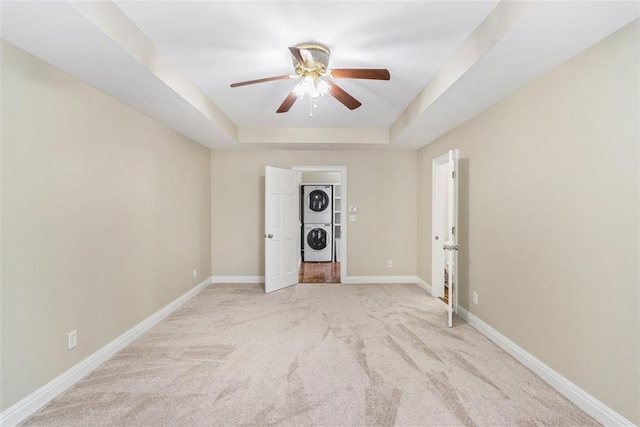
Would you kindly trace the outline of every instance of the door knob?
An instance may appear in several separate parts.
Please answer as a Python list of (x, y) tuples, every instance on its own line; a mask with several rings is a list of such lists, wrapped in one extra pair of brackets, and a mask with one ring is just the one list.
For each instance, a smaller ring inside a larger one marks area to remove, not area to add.
[(268, 238), (270, 239), (273, 238), (273, 235), (271, 234), (264, 234), (266, 235), (263, 237)]

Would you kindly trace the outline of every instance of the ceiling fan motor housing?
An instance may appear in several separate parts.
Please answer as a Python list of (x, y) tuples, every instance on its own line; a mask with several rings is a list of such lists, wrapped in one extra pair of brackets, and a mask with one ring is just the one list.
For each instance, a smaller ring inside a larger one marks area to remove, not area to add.
[(306, 75), (312, 73), (319, 75), (325, 74), (327, 69), (330, 56), (330, 50), (325, 46), (315, 43), (304, 43), (296, 46), (298, 49), (306, 51), (310, 53), (314, 63), (314, 69), (307, 69), (301, 64), (298, 61), (295, 57), (292, 57), (294, 68), (297, 75)]

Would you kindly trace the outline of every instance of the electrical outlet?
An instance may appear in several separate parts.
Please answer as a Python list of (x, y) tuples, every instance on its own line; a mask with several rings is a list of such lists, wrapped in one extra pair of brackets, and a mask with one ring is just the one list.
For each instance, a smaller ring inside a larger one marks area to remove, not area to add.
[(349, 215), (349, 221), (352, 222), (356, 222), (356, 215)]
[(198, 271), (197, 269), (193, 269), (192, 275), (193, 273), (193, 278), (197, 278), (198, 276)]
[(388, 260), (387, 264), (388, 268), (393, 268), (393, 262), (392, 260)]
[(74, 330), (68, 333), (68, 340), (67, 345), (69, 351), (77, 345), (77, 330)]
[(473, 304), (477, 305), (478, 303), (478, 296), (477, 292), (473, 292), (472, 294), (472, 298)]

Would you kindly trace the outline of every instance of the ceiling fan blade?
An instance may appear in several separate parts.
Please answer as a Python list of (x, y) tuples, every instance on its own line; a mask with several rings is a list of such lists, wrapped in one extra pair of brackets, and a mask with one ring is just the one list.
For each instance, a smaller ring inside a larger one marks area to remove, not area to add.
[(297, 47), (289, 47), (289, 49), (292, 54), (296, 59), (300, 65), (304, 65), (304, 60), (301, 53), (299, 48)]
[(291, 76), (289, 75), (280, 75), (282, 76), (277, 76), (259, 79), (233, 83), (230, 85), (232, 88), (259, 83), (280, 80), (282, 80), (291, 78)]
[(331, 70), (331, 75), (335, 78), (367, 79), (382, 80), (390, 80), (390, 72), (386, 69), (349, 69), (343, 68), (341, 69), (335, 69)]
[(315, 62), (312, 55), (310, 51), (305, 49), (301, 49), (300, 51), (302, 58), (303, 56), (305, 66), (310, 69), (313, 69), (315, 66)]
[(327, 81), (331, 88), (329, 92), (331, 95), (351, 110), (353, 110), (361, 106), (361, 103), (356, 99), (341, 88), (331, 81)]
[(297, 97), (293, 91), (287, 95), (287, 96), (280, 106), (277, 111), (277, 113), (281, 113), (288, 112), (297, 99)]

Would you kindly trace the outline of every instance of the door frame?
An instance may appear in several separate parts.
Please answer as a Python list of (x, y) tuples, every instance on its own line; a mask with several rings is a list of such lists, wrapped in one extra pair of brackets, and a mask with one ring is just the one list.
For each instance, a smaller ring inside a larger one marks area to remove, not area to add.
[[(343, 213), (344, 213), (345, 206), (348, 206), (347, 201), (347, 166), (292, 166), (291, 169), (303, 172), (339, 172), (341, 175), (341, 202)], [(340, 274), (340, 279), (341, 283), (346, 283), (347, 275), (347, 252), (347, 238), (348, 234), (346, 216), (341, 214), (342, 221), (341, 224), (341, 251)]]

